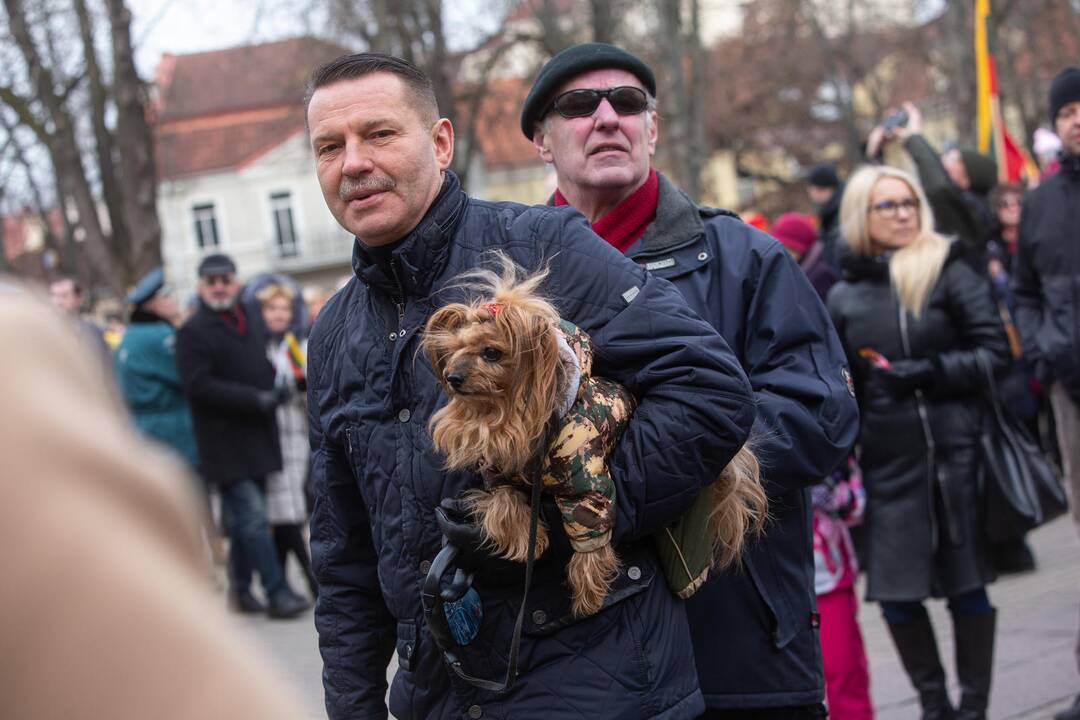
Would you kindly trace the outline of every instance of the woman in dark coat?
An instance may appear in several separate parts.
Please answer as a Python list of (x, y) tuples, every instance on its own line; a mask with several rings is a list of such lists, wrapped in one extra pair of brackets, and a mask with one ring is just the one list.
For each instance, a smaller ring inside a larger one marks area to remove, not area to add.
[[(861, 414), (861, 462), (868, 496), (866, 550), (868, 599), (879, 602), (906, 671), (919, 693), (924, 718), (985, 718), (991, 678), (995, 614), (984, 587), (994, 578), (982, 535), (977, 494), (979, 466), (977, 445), (981, 424), (980, 380), (988, 367), (994, 374), (1004, 371), (1011, 360), (1006, 336), (986, 282), (961, 257), (960, 246), (933, 232), (933, 218), (924, 193), (912, 176), (895, 169), (883, 166), (862, 168), (850, 180), (841, 207), (841, 230), (849, 252), (843, 262), (846, 278), (829, 292), (829, 309), (852, 365)], [(928, 597), (947, 598), (954, 625), (958, 677), (963, 691), (957, 712), (950, 703), (932, 626), (922, 602)]]

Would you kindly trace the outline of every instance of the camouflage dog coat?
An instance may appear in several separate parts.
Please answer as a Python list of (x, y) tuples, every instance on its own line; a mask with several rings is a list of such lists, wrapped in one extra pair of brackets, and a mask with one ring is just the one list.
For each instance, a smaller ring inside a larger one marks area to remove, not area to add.
[[(615, 516), (615, 486), (608, 471), (606, 459), (621, 437), (635, 406), (635, 398), (622, 386), (610, 380), (591, 376), (592, 352), (589, 336), (568, 321), (560, 321), (560, 354), (568, 371), (569, 387), (555, 438), (550, 444), (542, 469), (544, 489), (553, 495), (561, 514), (566, 532), (575, 551), (588, 552), (597, 550), (610, 542)], [(576, 393), (573, 388), (576, 377)]]

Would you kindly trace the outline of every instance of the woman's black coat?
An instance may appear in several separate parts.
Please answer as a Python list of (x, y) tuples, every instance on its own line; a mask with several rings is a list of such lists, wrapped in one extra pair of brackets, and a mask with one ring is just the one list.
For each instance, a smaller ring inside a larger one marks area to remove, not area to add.
[[(979, 466), (977, 445), (982, 423), (979, 353), (989, 360), (994, 373), (1002, 373), (1011, 361), (1007, 339), (988, 284), (964, 262), (958, 262), (961, 247), (955, 242), (920, 319), (902, 311), (890, 285), (886, 259), (849, 256), (844, 260), (845, 279), (830, 291), (828, 307), (852, 366), (861, 415), (861, 461), (868, 495), (865, 563), (868, 576), (868, 599), (880, 601), (911, 601), (959, 594), (978, 588), (993, 579), (982, 535), (978, 491)], [(925, 390), (898, 395), (890, 391), (883, 373), (858, 353), (869, 346), (894, 363), (906, 359), (929, 359), (934, 374)]]

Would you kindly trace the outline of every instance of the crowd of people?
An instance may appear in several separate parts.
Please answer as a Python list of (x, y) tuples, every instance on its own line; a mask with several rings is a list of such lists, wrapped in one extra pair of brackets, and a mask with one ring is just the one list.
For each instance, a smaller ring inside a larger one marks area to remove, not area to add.
[[(316, 170), (328, 209), (355, 238), (352, 279), (313, 317), (289, 278), (263, 275), (242, 286), (230, 256), (209, 254), (198, 267), (198, 302), (184, 322), (160, 268), (146, 275), (128, 295), (128, 326), (112, 352), (101, 333), (80, 320), (80, 332), (115, 368), (116, 386), (140, 432), (173, 450), (201, 480), (206, 547), (216, 548), (217, 514), (228, 540), (228, 602), (238, 612), (293, 618), (311, 605), (288, 581), (287, 558), (293, 555), (315, 606), (328, 717), (456, 717), (785, 718), (873, 718), (868, 664), (857, 619), (856, 577), (865, 572), (867, 600), (878, 604), (927, 720), (986, 718), (992, 680), (996, 613), (986, 589), (999, 573), (1035, 568), (1023, 536), (992, 546), (985, 539), (980, 448), (987, 383), (994, 384), (1011, 414), (1060, 461), (1069, 490), (1080, 491), (1080, 238), (1075, 237), (1080, 188), (1080, 68), (1066, 68), (1050, 87), (1050, 117), (1063, 151), (1034, 189), (999, 183), (994, 159), (959, 147), (940, 153), (924, 138), (920, 110), (910, 103), (868, 136), (865, 162), (843, 182), (836, 166), (819, 162), (805, 177), (818, 216), (784, 212), (765, 233), (728, 211), (699, 206), (651, 164), (659, 140), (656, 77), (644, 61), (616, 46), (587, 42), (557, 53), (540, 71), (521, 109), (521, 130), (555, 172), (556, 189), (545, 207), (472, 200), (450, 170), (455, 137), (424, 74), (402, 59), (374, 53), (349, 54), (315, 69), (304, 103)], [(638, 405), (607, 465), (619, 492), (612, 541), (623, 564), (599, 613), (583, 617), (570, 611), (562, 578), (569, 551), (552, 507), (537, 511), (555, 540), (529, 567), (496, 557), (469, 519), (436, 510), (482, 482), (476, 472), (446, 471), (427, 434), (428, 420), (445, 400), (444, 385), (418, 351), (421, 330), (435, 308), (470, 298), (461, 274), (486, 265), (495, 250), (527, 270), (547, 269), (543, 287), (563, 316), (591, 337), (595, 373), (626, 386)], [(713, 574), (684, 602), (668, 589), (653, 537), (678, 520), (746, 442), (758, 457), (770, 514), (764, 534), (749, 539), (736, 566)], [(453, 557), (447, 600), (474, 597), (482, 619), (465, 642), (429, 633), (432, 607), (420, 590), (444, 557)], [(925, 601), (946, 598), (952, 622), (961, 697), (953, 703)], [(64, 278), (50, 288), (56, 307), (75, 314), (81, 303), (79, 284)], [(396, 651), (399, 669), (388, 688), (385, 668)], [(901, 150), (912, 172), (886, 163)], [(1080, 719), (1080, 703), (1058, 717)]]

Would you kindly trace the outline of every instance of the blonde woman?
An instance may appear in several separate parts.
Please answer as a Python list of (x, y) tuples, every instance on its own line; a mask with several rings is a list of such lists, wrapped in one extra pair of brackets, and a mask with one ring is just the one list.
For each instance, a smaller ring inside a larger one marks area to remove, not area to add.
[(296, 294), (288, 285), (273, 283), (256, 292), (268, 338), (267, 355), (275, 370), (275, 385), (288, 387), (290, 398), (275, 409), (282, 453), (282, 470), (269, 476), (267, 482), (267, 513), (281, 566), (285, 569), (288, 554), (293, 554), (302, 567), (313, 598), (317, 595), (317, 585), (312, 570), (309, 550), (301, 528), (308, 516), (304, 487), (307, 479), (309, 454), (306, 392), (306, 341), (300, 341), (292, 331)]
[[(913, 176), (884, 166), (860, 168), (849, 180), (840, 208), (841, 233), (846, 244), (845, 279), (831, 290), (829, 309), (851, 362), (861, 414), (861, 462), (867, 494), (865, 565), (868, 577), (868, 599), (879, 602), (906, 671), (918, 691), (924, 719), (985, 719), (991, 679), (996, 615), (984, 588), (994, 578), (982, 536), (977, 499), (977, 441), (981, 424), (980, 355), (988, 361), (993, 372), (1000, 373), (1010, 364), (1009, 345), (986, 280), (961, 261), (962, 246), (934, 232), (933, 218), (924, 193)], [(956, 711), (950, 702), (932, 626), (922, 602), (929, 597), (947, 598), (953, 624), (961, 699)]]

